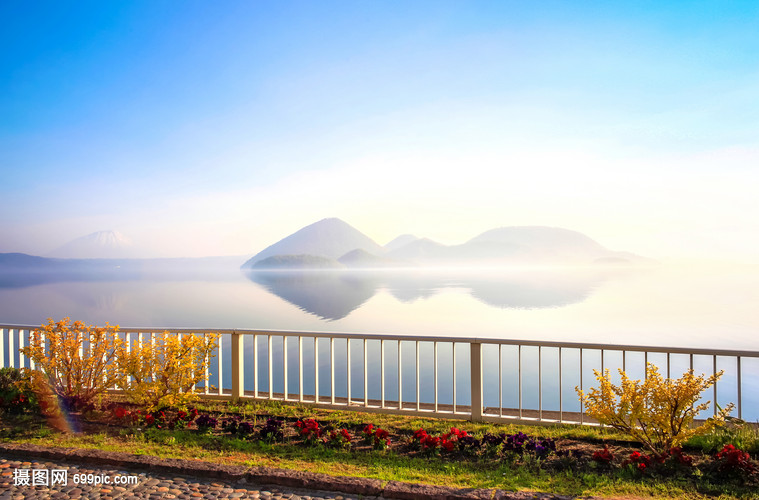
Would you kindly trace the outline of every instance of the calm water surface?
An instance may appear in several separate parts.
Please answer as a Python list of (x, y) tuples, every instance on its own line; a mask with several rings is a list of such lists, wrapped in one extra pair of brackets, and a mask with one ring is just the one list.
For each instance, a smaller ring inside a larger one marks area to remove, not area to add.
[[(139, 275), (115, 271), (105, 276), (0, 275), (0, 323), (40, 325), (49, 317), (57, 319), (67, 316), (95, 324), (114, 323), (126, 327), (163, 327), (230, 328), (422, 335), (440, 337), (474, 337), (724, 349), (759, 350), (759, 271), (755, 268), (722, 268), (717, 270), (663, 266), (652, 269), (561, 269), (350, 271), (270, 272), (244, 273), (234, 270)], [(560, 391), (565, 412), (580, 409), (573, 387), (579, 383), (579, 350), (564, 350), (562, 388), (557, 381), (558, 350), (543, 349), (543, 409), (556, 409)], [(440, 343), (438, 394), (440, 404), (452, 403), (454, 380), (457, 386), (456, 404), (468, 405), (468, 352), (457, 352), (457, 369), (451, 370), (452, 344)], [(363, 347), (360, 341), (335, 341), (336, 397), (347, 395), (345, 355), (350, 348), (353, 360), (351, 397), (363, 399)], [(497, 381), (498, 351), (493, 348), (483, 352), (485, 406), (517, 407), (519, 390), (512, 382), (504, 383), (499, 395)], [(745, 358), (742, 371), (744, 418), (759, 419), (759, 360)], [(523, 348), (523, 408), (537, 408), (537, 348)], [(414, 400), (416, 389), (414, 343), (402, 343), (402, 392), (406, 401)], [(433, 401), (432, 343), (421, 343), (419, 392), (423, 401)], [(260, 337), (258, 364), (246, 363), (246, 389), (251, 391), (256, 369), (261, 390), (268, 390), (268, 346), (265, 338)], [(368, 342), (367, 397), (379, 399), (379, 341)], [(386, 342), (386, 399), (398, 398), (397, 343)], [(721, 404), (737, 400), (735, 360), (725, 358), (717, 368), (725, 370), (718, 399)], [(272, 341), (273, 392), (284, 391), (283, 340), (280, 336)], [(327, 341), (319, 343), (319, 394), (328, 398), (331, 384)], [(288, 338), (288, 391), (297, 395), (299, 380), (296, 338)], [(304, 340), (304, 393), (314, 394), (313, 339)], [(517, 380), (517, 348), (505, 346), (501, 354), (504, 381)], [(632, 352), (627, 359), (628, 372), (634, 378), (642, 378), (643, 356)], [(584, 359), (583, 380), (593, 381), (592, 366), (600, 364), (599, 354), (589, 351)], [(688, 356), (672, 356), (672, 373), (678, 375), (688, 368)], [(699, 356), (694, 363), (697, 372), (709, 372), (712, 368), (710, 356)], [(229, 339), (224, 339), (221, 356), (225, 366), (230, 367)], [(617, 352), (607, 352), (606, 366), (622, 365)], [(667, 365), (664, 355), (650, 354), (648, 360), (662, 367)], [(253, 337), (244, 337), (247, 358), (253, 355)], [(223, 371), (222, 386), (230, 387), (229, 371)], [(214, 360), (210, 373), (217, 374), (218, 360)]]
[(129, 327), (244, 328), (502, 338), (759, 350), (759, 270), (737, 268), (714, 270), (664, 266), (652, 269), (523, 269), (491, 271), (437, 271), (433, 270), (371, 271), (256, 272), (244, 274), (238, 270), (162, 276), (112, 275), (105, 277), (0, 276), (0, 323), (40, 324), (50, 317), (58, 319), (65, 316), (96, 324), (109, 323)]

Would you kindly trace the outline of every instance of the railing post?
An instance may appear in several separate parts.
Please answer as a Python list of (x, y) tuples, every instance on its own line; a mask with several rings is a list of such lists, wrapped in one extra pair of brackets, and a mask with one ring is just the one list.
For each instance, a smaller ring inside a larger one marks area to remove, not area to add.
[[(385, 360), (384, 347), (385, 341), (383, 338), (380, 342), (380, 381), (381, 403), (381, 408), (385, 408)], [(740, 412), (740, 405), (739, 410)]]
[(232, 393), (232, 400), (239, 400), (244, 394), (244, 351), (242, 343), (243, 335), (236, 331), (233, 331), (231, 337), (231, 349)]
[(302, 342), (303, 338), (300, 334), (298, 337), (298, 351), (299, 365), (298, 369), (299, 377), (299, 402), (303, 402), (304, 391), (303, 388), (303, 347)]
[[(717, 382), (715, 379), (715, 382), (713, 386), (713, 402), (714, 400), (713, 407), (713, 412), (716, 417), (717, 413), (717, 395), (718, 397), (717, 388)], [(713, 372), (715, 376), (717, 372), (717, 354), (713, 355)]]
[(482, 344), (473, 342), (470, 345), (470, 366), (471, 370), (470, 379), (471, 409), (471, 421), (476, 422), (482, 421), (482, 369), (481, 362)]
[(364, 372), (363, 376), (364, 388), (364, 406), (367, 407), (368, 405), (368, 371), (367, 344), (367, 340), (363, 338), (363, 364)]
[(218, 342), (217, 354), (218, 358), (218, 362), (217, 366), (218, 370), (217, 378), (218, 384), (218, 388), (217, 392), (219, 396), (223, 395), (223, 342), (223, 338), (224, 337), (220, 336)]
[(315, 387), (314, 402), (318, 404), (319, 402), (319, 372), (318, 349), (318, 343), (319, 337), (314, 337), (314, 381)]
[(455, 415), (457, 407), (456, 398), (456, 379), (457, 375), (456, 362), (456, 357), (455, 352), (456, 342), (452, 342), (452, 410)]
[(253, 334), (253, 361), (254, 393), (254, 397), (257, 398), (259, 397), (258, 371), (259, 370), (258, 347), (258, 334)]
[(288, 396), (288, 381), (287, 344), (287, 335), (282, 335), (283, 341), (283, 400), (287, 402)]
[[(209, 394), (209, 384), (210, 386), (209, 374), (210, 356), (206, 358), (204, 374), (204, 394)], [(203, 333), (204, 342), (207, 342), (207, 335)], [(144, 343), (144, 333), (142, 336), (142, 340)]]
[(329, 353), (330, 365), (330, 388), (331, 394), (330, 403), (335, 406), (335, 381), (334, 358), (334, 337), (330, 337)]
[(346, 338), (346, 351), (347, 383), (347, 405), (350, 406), (351, 402), (351, 363), (350, 338)]
[(15, 368), (15, 354), (14, 339), (14, 335), (15, 329), (9, 329), (9, 341), (8, 339), (9, 347), (9, 362), (8, 366), (11, 368)]
[(737, 370), (737, 404), (738, 418), (742, 420), (742, 401), (741, 366), (741, 356), (737, 356), (737, 360), (736, 364)]
[(397, 364), (398, 370), (398, 409), (403, 411), (402, 392), (402, 345), (400, 340), (398, 340), (397, 344), (398, 356), (397, 354), (398, 360)]

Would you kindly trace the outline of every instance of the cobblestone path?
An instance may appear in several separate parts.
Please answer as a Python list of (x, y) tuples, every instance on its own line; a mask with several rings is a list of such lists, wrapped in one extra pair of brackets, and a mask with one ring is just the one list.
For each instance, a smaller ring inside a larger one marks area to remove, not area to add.
[[(59, 461), (7, 458), (0, 456), (0, 499), (39, 499), (48, 498), (57, 500), (74, 499), (197, 499), (203, 498), (222, 499), (297, 500), (354, 500), (359, 498), (334, 492), (300, 490), (274, 486), (268, 487), (247, 482), (225, 482), (221, 480), (200, 480), (191, 477), (131, 470), (123, 470), (106, 467), (102, 468)], [(375, 499), (378, 497), (362, 497), (366, 499)]]

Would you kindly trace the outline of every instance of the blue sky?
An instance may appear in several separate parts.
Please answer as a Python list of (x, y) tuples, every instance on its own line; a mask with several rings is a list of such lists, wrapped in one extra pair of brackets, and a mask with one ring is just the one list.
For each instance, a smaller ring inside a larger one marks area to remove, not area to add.
[(686, 256), (750, 259), (759, 253), (759, 167), (759, 5), (755, 2), (223, 2), (4, 2), (0, 3), (0, 179), (4, 201), (0, 213), (0, 250), (43, 254), (76, 237), (106, 228), (121, 231), (152, 255), (251, 254), (303, 226), (324, 217), (338, 216), (383, 244), (401, 233), (413, 233), (447, 243), (462, 242), (489, 228), (508, 225), (553, 225), (582, 231), (608, 247), (662, 258)]

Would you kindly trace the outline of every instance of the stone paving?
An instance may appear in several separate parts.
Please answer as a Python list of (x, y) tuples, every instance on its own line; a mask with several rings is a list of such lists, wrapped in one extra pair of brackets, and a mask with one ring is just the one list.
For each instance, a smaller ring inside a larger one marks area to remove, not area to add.
[[(0, 499), (39, 499), (48, 498), (56, 500), (75, 499), (185, 499), (189, 500), (199, 498), (228, 499), (295, 500), (356, 500), (358, 496), (345, 495), (335, 492), (317, 491), (252, 484), (244, 480), (236, 482), (200, 479), (187, 476), (157, 473), (106, 467), (102, 468), (59, 461), (7, 458), (0, 455)], [(360, 497), (370, 500), (378, 497)], [(115, 484), (124, 480), (125, 484)]]
[[(268, 500), (534, 500), (573, 500), (573, 497), (541, 492), (464, 488), (344, 476), (335, 476), (299, 470), (221, 464), (196, 460), (167, 458), (91, 449), (46, 447), (27, 443), (7, 443), (0, 443), (0, 500), (50, 498), (55, 500), (78, 499), (191, 499), (204, 498), (220, 499), (233, 498)], [(581, 497), (587, 500), (601, 500), (594, 497)]]

